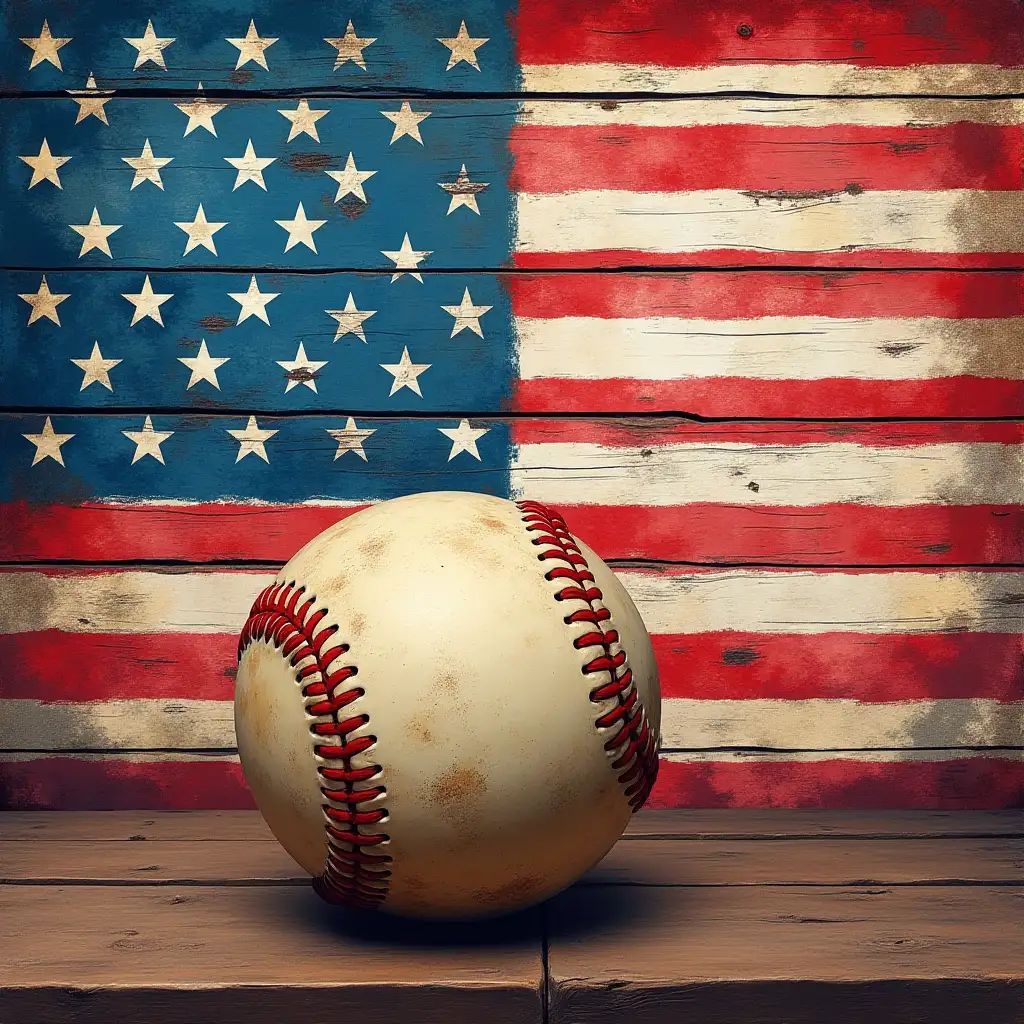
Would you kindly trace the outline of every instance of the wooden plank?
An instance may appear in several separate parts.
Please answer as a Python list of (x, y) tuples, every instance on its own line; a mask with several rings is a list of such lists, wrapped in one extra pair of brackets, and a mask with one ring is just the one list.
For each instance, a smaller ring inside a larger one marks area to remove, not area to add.
[[(147, 21), (130, 9), (112, 13), (95, 0), (49, 15), (53, 37), (71, 40), (56, 49), (57, 64), (17, 41), (40, 36), (41, 14), (32, 5), (13, 13), (0, 55), (8, 89), (42, 89), (81, 86), (92, 69), (104, 87), (143, 90), (192, 86), (199, 77), (211, 88), (244, 91), (267, 89), (419, 92), (423, 90), (477, 91), (692, 92), (720, 90), (812, 94), (937, 92), (968, 95), (1024, 92), (1020, 10), (1011, 0), (990, 0), (980, 11), (967, 0), (944, 0), (929, 7), (927, 16), (910, 0), (875, 6), (851, 5), (834, 0), (810, 8), (796, 0), (784, 0), (757, 12), (735, 0), (707, 9), (666, 0), (625, 7), (611, 1), (549, 5), (533, 0), (511, 5), (505, 0), (478, 0), (465, 9), (469, 36), (488, 40), (475, 50), (476, 64), (460, 62), (449, 68), (451, 51), (436, 38), (457, 35), (459, 19), (388, 0), (360, 10), (354, 19), (354, 49), (340, 49), (326, 40), (346, 35), (346, 19), (327, 5), (313, 5), (298, 26), (285, 3), (266, 0), (244, 13), (225, 14), (216, 25), (170, 13), (155, 18), (154, 35), (170, 42), (160, 50), (163, 63), (147, 62), (134, 70), (140, 52), (123, 39), (142, 36)], [(228, 40), (245, 36), (250, 13), (266, 46), (245, 51)]]
[[(4, 231), (20, 242), (8, 265), (19, 268), (127, 268), (344, 269), (407, 273), (449, 269), (752, 266), (1018, 268), (1024, 256), (1021, 104), (1000, 103), (971, 123), (965, 103), (915, 105), (915, 101), (790, 101), (790, 125), (771, 102), (756, 122), (748, 101), (680, 100), (648, 106), (616, 103), (595, 124), (594, 101), (558, 100), (527, 108), (506, 99), (423, 99), (411, 108), (422, 120), (413, 134), (395, 136), (399, 105), (388, 100), (325, 99), (312, 109), (325, 112), (310, 134), (290, 138), (291, 100), (260, 98), (205, 100), (206, 121), (220, 133), (216, 138), (180, 109), (196, 102), (195, 96), (117, 99), (116, 117), (75, 130), (66, 99), (24, 98), (9, 104), (9, 146), (18, 159), (5, 162), (0, 182), (22, 200), (0, 210)], [(451, 205), (461, 166), (480, 189), (469, 211)], [(354, 194), (337, 186), (352, 151), (356, 170), (374, 173)], [(257, 177), (237, 170), (250, 142), (264, 166)], [(142, 174), (136, 170), (146, 139), (161, 167)], [(413, 280), (402, 280), (394, 294), (420, 296)], [(47, 179), (37, 169), (56, 157), (61, 161)]]
[[(780, 840), (769, 842), (706, 839), (700, 842), (637, 839), (621, 842), (581, 882), (590, 885), (693, 886), (726, 885), (910, 885), (995, 884), (1024, 885), (1024, 845), (1021, 840), (989, 839), (875, 840), (824, 839), (820, 841)], [(309, 884), (309, 877), (276, 842), (220, 841), (160, 841), (138, 842), (84, 841), (69, 838), (59, 843), (14, 842), (0, 847), (0, 884), (254, 885)]]
[[(0, 381), (0, 401), (11, 408), (60, 408), (235, 409), (251, 405), (270, 412), (361, 407), (371, 395), (390, 410), (558, 413), (686, 412), (709, 417), (774, 417), (1011, 416), (1024, 414), (1024, 367), (1015, 346), (1024, 318), (1020, 272), (855, 272), (822, 274), (777, 271), (676, 274), (502, 274), (426, 275), (416, 303), (395, 303), (388, 275), (318, 274), (144, 273), (112, 270), (58, 273), (0, 272), (0, 317), (10, 369)], [(389, 377), (382, 364), (399, 358), (403, 348), (431, 367), (418, 395), (407, 387), (388, 397)], [(98, 376), (87, 371), (93, 342), (78, 329), (101, 305), (109, 311), (99, 343), (101, 359), (119, 361)], [(290, 360), (300, 339), (310, 359), (325, 363), (311, 379), (317, 389), (297, 385), (280, 364)], [(196, 380), (181, 358), (193, 359), (204, 339), (211, 357), (226, 360), (212, 377)], [(467, 324), (453, 317), (466, 291), (482, 313)], [(162, 301), (155, 311), (137, 302), (148, 282)], [(342, 315), (350, 294), (361, 313), (353, 319)], [(265, 302), (244, 305), (252, 281)], [(468, 361), (481, 372), (470, 376), (460, 371)], [(53, 308), (38, 299), (49, 291)]]
[[(151, 453), (136, 460), (145, 414), (101, 413), (0, 415), (0, 495), (6, 526), (0, 552), (8, 560), (115, 560), (156, 559), (285, 561), (300, 545), (339, 518), (377, 500), (421, 490), (466, 489), (547, 502), (562, 510), (575, 530), (605, 557), (751, 564), (1019, 564), (1024, 561), (1024, 425), (1015, 421), (828, 424), (752, 422), (703, 424), (681, 419), (468, 417), (478, 458), (449, 438), (461, 419), (333, 415), (155, 414), (147, 421), (161, 435), (162, 463)], [(273, 430), (260, 447), (247, 447), (229, 431)], [(365, 460), (353, 449), (359, 440)]]
[(276, 1021), (300, 1015), (312, 1021), (340, 1015), (396, 1024), (413, 1018), (433, 1022), (488, 1019), (506, 1023), (541, 1020), (541, 941), (538, 914), (530, 912), (510, 921), (458, 928), (430, 927), (387, 918), (360, 919), (322, 903), (311, 890), (292, 886), (239, 887), (182, 887), (0, 886), (0, 1015), (9, 1020), (75, 1020), (83, 1023), (143, 1018), (161, 1024), (217, 1019), (227, 1024)]
[(622, 1019), (648, 1024), (691, 1018), (709, 1022), (840, 1022), (924, 1020), (938, 1022), (1017, 1021), (1024, 1006), (1024, 934), (1018, 926), (1024, 889), (996, 886), (846, 888), (770, 887), (645, 888), (623, 886), (600, 889), (578, 887), (551, 902), (548, 950), (552, 1024), (585, 1024)]
[[(643, 810), (632, 817), (623, 839), (653, 840), (660, 839), (714, 841), (731, 840), (896, 839), (900, 840), (933, 839), (1024, 839), (1024, 815), (1019, 811), (880, 811), (868, 812), (785, 809), (731, 809), (727, 811), (690, 808), (676, 810)], [(0, 842), (200, 842), (277, 843), (257, 811), (218, 811), (156, 812), (122, 811), (0, 812)]]

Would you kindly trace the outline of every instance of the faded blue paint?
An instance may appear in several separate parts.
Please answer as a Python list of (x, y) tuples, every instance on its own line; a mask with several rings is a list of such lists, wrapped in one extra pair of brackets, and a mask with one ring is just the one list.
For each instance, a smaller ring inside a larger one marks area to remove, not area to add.
[(143, 415), (57, 415), (51, 418), (54, 431), (76, 435), (62, 447), (63, 467), (49, 458), (32, 467), (33, 445), (21, 435), (43, 430), (43, 414), (20, 415), (0, 415), (0, 500), (67, 505), (98, 498), (211, 500), (223, 499), (295, 502), (313, 498), (380, 500), (425, 490), (468, 490), (509, 496), (509, 425), (500, 421), (471, 421), (473, 426), (492, 428), (478, 442), (480, 462), (464, 452), (447, 462), (453, 444), (438, 428), (456, 428), (456, 419), (356, 420), (357, 428), (378, 428), (364, 443), (366, 462), (350, 451), (335, 461), (337, 443), (325, 430), (345, 428), (345, 416), (276, 417), (258, 414), (258, 427), (280, 431), (266, 442), (269, 465), (253, 453), (236, 462), (240, 444), (225, 431), (246, 428), (246, 416), (152, 416), (155, 431), (176, 431), (162, 446), (165, 465), (148, 456), (131, 465), (135, 444), (120, 432), (142, 430)]
[[(514, 5), (502, 0), (466, 0), (455, 6), (411, 0), (358, 0), (342, 5), (324, 0), (217, 0), (216, 4), (197, 2), (145, 6), (121, 0), (78, 0), (73, 4), (42, 0), (20, 0), (3, 4), (4, 30), (0, 35), (0, 65), (6, 90), (58, 90), (83, 87), (91, 70), (101, 87), (148, 89), (191, 88), (200, 78), (208, 88), (258, 90), (318, 90), (510, 92), (518, 84), (514, 47)], [(436, 38), (455, 36), (464, 18), (470, 35), (490, 40), (478, 50), (479, 72), (464, 62), (446, 72), (449, 51)], [(59, 52), (63, 72), (47, 62), (28, 70), (32, 52), (19, 38), (38, 36), (45, 17), (54, 37), (73, 37)], [(377, 37), (364, 51), (365, 72), (350, 61), (334, 72), (336, 50), (324, 41), (325, 37), (343, 37), (350, 18), (359, 37)], [(279, 38), (266, 52), (268, 71), (251, 61), (237, 74), (238, 49), (225, 40), (244, 37), (252, 17), (260, 36)], [(151, 17), (156, 35), (176, 40), (163, 51), (167, 71), (149, 62), (134, 71), (137, 51), (123, 39), (142, 37)]]
[[(393, 269), (381, 250), (398, 250), (407, 231), (414, 250), (431, 250), (420, 269), (498, 267), (508, 264), (511, 248), (510, 154), (507, 139), (518, 105), (508, 101), (412, 101), (413, 110), (432, 114), (420, 124), (423, 146), (407, 135), (390, 144), (395, 125), (379, 112), (400, 109), (400, 100), (313, 100), (310, 106), (331, 111), (317, 122), (320, 144), (305, 134), (287, 143), (290, 124), (277, 110), (296, 108), (297, 100), (235, 100), (213, 118), (216, 138), (200, 126), (184, 137), (187, 119), (170, 98), (115, 98), (106, 106), (109, 126), (91, 117), (75, 125), (77, 105), (70, 99), (0, 100), (5, 136), (0, 212), (0, 247), (4, 265), (15, 267), (267, 267), (321, 269)], [(479, 198), (480, 216), (463, 207), (447, 214), (450, 197), (437, 183), (454, 181), (463, 163), (474, 180), (489, 183)], [(378, 172), (363, 184), (368, 202), (334, 202), (338, 185), (324, 171), (342, 169), (351, 151), (358, 169)], [(266, 192), (250, 181), (233, 190), (237, 171), (224, 157), (242, 157), (250, 138), (258, 156), (276, 158), (264, 172)], [(112, 259), (95, 248), (80, 258), (82, 238), (68, 226), (87, 224), (95, 206), (103, 223), (123, 225), (109, 237)], [(62, 188), (45, 179), (29, 189), (32, 169), (17, 157), (38, 154), (44, 137), (53, 155), (72, 157), (58, 171)], [(228, 223), (212, 237), (217, 255), (200, 246), (183, 255), (188, 238), (175, 222), (192, 222), (202, 202), (207, 220)], [(164, 190), (146, 180), (131, 190), (135, 172), (122, 158), (139, 156), (148, 137), (156, 157), (174, 157), (160, 172)], [(274, 221), (294, 218), (300, 200), (308, 218), (327, 221), (313, 236), (317, 253), (300, 243), (285, 253), (288, 232)]]
[[(43, 317), (28, 325), (31, 307), (17, 296), (39, 291), (41, 271), (0, 273), (0, 405), (18, 408), (93, 408), (140, 407), (149, 410), (195, 408), (290, 410), (457, 411), (497, 414), (507, 407), (515, 374), (510, 299), (497, 274), (426, 274), (422, 284), (407, 276), (393, 283), (387, 274), (255, 274), (260, 291), (280, 294), (266, 305), (269, 326), (253, 315), (236, 325), (241, 306), (228, 293), (245, 293), (252, 275), (231, 273), (152, 273), (149, 279), (154, 292), (174, 295), (160, 306), (164, 327), (147, 317), (130, 326), (135, 306), (121, 295), (140, 293), (146, 275), (139, 271), (46, 273), (49, 291), (71, 296), (57, 306), (60, 326)], [(285, 394), (286, 378), (277, 360), (293, 361), (300, 341), (309, 360), (328, 362), (317, 374), (317, 393), (300, 383)], [(216, 371), (220, 390), (204, 380), (187, 389), (191, 371), (177, 358), (195, 356), (204, 337), (211, 356), (231, 358)], [(406, 387), (389, 397), (393, 376), (380, 365), (398, 363), (406, 345), (412, 362), (432, 364), (419, 378), (422, 398)], [(343, 309), (350, 291), (359, 310), (377, 310), (363, 325), (366, 344), (350, 333), (333, 342), (337, 322), (324, 311)], [(458, 305), (467, 286), (474, 304), (494, 307), (480, 318), (483, 339), (466, 328), (451, 338), (454, 319), (441, 305)], [(123, 360), (109, 372), (113, 392), (97, 382), (80, 391), (84, 372), (70, 360), (88, 358), (97, 340), (104, 358)]]

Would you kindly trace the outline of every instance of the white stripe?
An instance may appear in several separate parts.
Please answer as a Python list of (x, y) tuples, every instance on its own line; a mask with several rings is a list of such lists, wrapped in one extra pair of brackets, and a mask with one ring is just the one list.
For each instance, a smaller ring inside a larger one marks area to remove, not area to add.
[[(670, 698), (662, 702), (662, 742), (668, 748), (757, 747), (805, 750), (920, 747), (990, 746), (1024, 746), (1024, 702), (1002, 704), (988, 699), (957, 699), (890, 703), (864, 703), (853, 700), (701, 700)], [(52, 703), (10, 699), (0, 701), (0, 748), (40, 750), (176, 748), (180, 749), (233, 748), (236, 744), (231, 700), (142, 699), (76, 703)]]
[(922, 64), (906, 67), (864, 67), (860, 65), (821, 61), (803, 63), (781, 62), (761, 64), (733, 62), (707, 66), (667, 67), (650, 64), (587, 63), (522, 65), (523, 91), (547, 93), (568, 92), (637, 92), (652, 93), (743, 92), (770, 92), (786, 94), (835, 95), (933, 94), (956, 95), (1018, 94), (1024, 92), (1024, 69), (984, 64)]
[(655, 253), (682, 253), (721, 249), (737, 249), (793, 253), (833, 253), (875, 249), (939, 253), (970, 252), (1024, 252), (1024, 192), (953, 189), (934, 191), (889, 190), (779, 198), (763, 193), (720, 189), (677, 192), (643, 192), (596, 190), (548, 194), (520, 194), (516, 195), (517, 249), (523, 252), (585, 252), (593, 250), (632, 250)]
[(559, 318), (516, 317), (520, 378), (611, 379), (671, 380), (689, 378), (733, 377), (778, 380), (845, 378), (904, 380), (937, 378), (968, 373), (974, 376), (1024, 379), (1024, 362), (1018, 346), (1024, 335), (1024, 317), (1005, 319), (766, 317), (755, 319), (689, 319), (655, 315), (641, 319), (568, 316)]
[(979, 746), (1024, 746), (1024, 702), (1002, 704), (988, 699), (956, 699), (874, 703), (835, 699), (773, 700), (769, 699), (701, 700), (675, 698), (663, 700), (661, 729), (664, 747), (700, 748), (745, 746), (790, 749), (836, 749)]
[(670, 751), (662, 753), (661, 760), (666, 762), (687, 763), (711, 763), (715, 762), (769, 764), (793, 762), (804, 763), (844, 760), (880, 764), (895, 762), (944, 762), (961, 759), (1018, 762), (1024, 761), (1024, 750), (1001, 750), (997, 751), (953, 749), (924, 749), (918, 750), (906, 748), (898, 750), (855, 751), (789, 751), (781, 752), (759, 751)]
[(525, 127), (533, 126), (630, 125), (645, 127), (691, 127), (735, 124), (772, 127), (833, 127), (840, 138), (844, 126), (884, 127), (927, 127), (961, 122), (1014, 125), (1024, 121), (1024, 100), (979, 101), (914, 99), (910, 100), (848, 99), (844, 100), (774, 99), (716, 97), (700, 99), (643, 100), (525, 100), (516, 122)]
[(692, 634), (711, 631), (744, 631), (779, 634), (815, 634), (831, 632), (886, 634), (975, 631), (1005, 633), (1024, 633), (1024, 574), (1011, 572), (911, 572), (875, 573), (802, 571), (738, 570), (708, 573), (650, 573), (619, 569), (618, 576), (638, 608), (650, 634)]
[[(1024, 633), (1024, 572), (875, 572), (744, 570), (716, 572), (675, 571), (655, 574), (620, 568), (617, 573), (638, 606), (650, 633), (667, 634), (727, 630), (801, 634), (843, 631), (874, 633), (907, 633), (974, 630)], [(0, 635), (50, 629), (72, 632), (127, 633), (169, 632), (238, 634), (257, 593), (273, 579), (272, 575), (231, 571), (169, 573), (129, 570), (111, 573), (52, 576), (24, 571), (0, 573), (0, 589), (8, 600), (0, 606)]]
[(804, 444), (681, 443), (612, 447), (583, 441), (519, 444), (511, 459), (511, 481), (517, 497), (553, 504), (676, 506), (700, 502), (750, 505), (806, 507), (834, 503), (897, 507), (920, 504), (1016, 504), (1024, 502), (1024, 446), (975, 442), (876, 447), (841, 442)]

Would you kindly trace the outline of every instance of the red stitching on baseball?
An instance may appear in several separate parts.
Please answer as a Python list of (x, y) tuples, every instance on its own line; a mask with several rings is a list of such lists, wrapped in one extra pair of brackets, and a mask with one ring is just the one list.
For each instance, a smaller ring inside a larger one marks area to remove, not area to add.
[(312, 595), (300, 603), (306, 587), (291, 583), (269, 585), (256, 599), (242, 631), (238, 649), (239, 659), (249, 643), (262, 639), (274, 645), (296, 670), (296, 681), (304, 683), (301, 694), (306, 700), (306, 713), (312, 718), (330, 716), (330, 722), (313, 722), (309, 729), (314, 736), (335, 740), (314, 745), (315, 752), (331, 764), (317, 767), (324, 784), (319, 787), (326, 800), (323, 806), (328, 851), (323, 872), (314, 878), (313, 888), (326, 901), (364, 909), (379, 906), (388, 896), (391, 856), (369, 851), (390, 839), (386, 833), (361, 831), (363, 826), (376, 825), (387, 817), (387, 809), (359, 810), (360, 806), (386, 793), (384, 786), (364, 786), (382, 772), (380, 764), (354, 769), (351, 759), (375, 746), (376, 736), (361, 736), (350, 740), (349, 734), (369, 722), (368, 714), (341, 717), (341, 712), (366, 692), (360, 687), (341, 688), (359, 669), (353, 665), (331, 670), (330, 665), (350, 648), (346, 642), (325, 650), (326, 643), (338, 630), (337, 625), (316, 629), (328, 613), (326, 607), (313, 611), (317, 599)]
[(599, 729), (618, 727), (604, 745), (607, 752), (626, 746), (612, 763), (633, 811), (639, 810), (647, 800), (656, 779), (658, 768), (657, 742), (636, 688), (625, 650), (621, 647), (617, 630), (602, 625), (612, 617), (608, 608), (594, 604), (603, 601), (603, 595), (577, 543), (559, 513), (537, 502), (523, 501), (518, 504), (528, 531), (540, 533), (531, 541), (536, 546), (549, 546), (537, 555), (540, 561), (553, 559), (568, 563), (548, 570), (544, 575), (547, 580), (563, 579), (572, 582), (554, 594), (556, 600), (582, 600), (588, 605), (564, 617), (566, 623), (587, 622), (594, 628), (573, 640), (577, 649), (599, 645), (603, 652), (582, 667), (583, 674), (608, 672), (612, 680), (590, 691), (590, 699), (597, 704), (616, 697), (617, 705), (594, 721)]

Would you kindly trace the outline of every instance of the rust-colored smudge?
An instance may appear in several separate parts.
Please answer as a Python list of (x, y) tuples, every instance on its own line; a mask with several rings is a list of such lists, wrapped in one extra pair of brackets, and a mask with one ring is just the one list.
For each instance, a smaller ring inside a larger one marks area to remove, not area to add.
[(246, 69), (239, 69), (234, 71), (228, 76), (231, 83), (238, 85), (244, 85), (249, 83), (253, 77), (253, 73)]
[(219, 315), (212, 315), (199, 320), (198, 324), (207, 331), (215, 333), (223, 330), (229, 327), (234, 326), (235, 322)]
[(310, 152), (298, 152), (291, 155), (286, 162), (292, 170), (302, 173), (314, 173), (329, 169), (334, 161), (334, 157), (329, 154)]
[(455, 810), (473, 802), (487, 790), (486, 779), (476, 767), (463, 763), (456, 763), (438, 777), (428, 788), (429, 799), (434, 804), (446, 810)]
[(349, 631), (352, 638), (357, 639), (363, 635), (366, 625), (366, 617), (363, 613), (358, 613), (353, 616), (349, 626)]
[(358, 546), (358, 552), (365, 566), (372, 569), (381, 565), (394, 540), (394, 535), (388, 532), (383, 532), (374, 535), (361, 542)]
[(754, 200), (757, 205), (763, 200), (770, 200), (779, 202), (792, 201), (821, 200), (831, 199), (844, 194), (854, 196), (864, 193), (864, 187), (857, 183), (848, 183), (843, 189), (800, 190), (787, 190), (783, 189), (765, 190), (745, 190), (741, 194)]
[(543, 876), (529, 875), (515, 878), (500, 886), (493, 888), (486, 888), (475, 891), (471, 897), (474, 901), (484, 904), (495, 904), (516, 903), (527, 900), (531, 895), (541, 889), (545, 883)]
[(306, 367), (296, 367), (295, 369), (288, 371), (284, 374), (284, 378), (299, 383), (304, 383), (310, 381), (315, 381), (321, 374)]
[(359, 219), (369, 208), (369, 202), (364, 202), (352, 195), (346, 195), (337, 205), (339, 210), (343, 215), (351, 220)]
[(503, 521), (491, 516), (483, 516), (480, 520), (480, 525), (486, 530), (496, 533), (502, 533), (506, 531), (506, 525)]
[(605, 111), (613, 111), (618, 109), (619, 103), (613, 100), (603, 100), (600, 104), (600, 108)]

